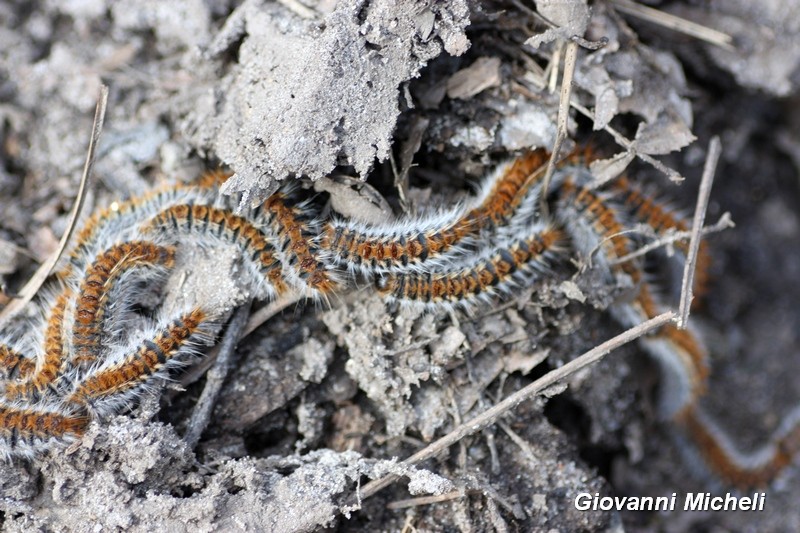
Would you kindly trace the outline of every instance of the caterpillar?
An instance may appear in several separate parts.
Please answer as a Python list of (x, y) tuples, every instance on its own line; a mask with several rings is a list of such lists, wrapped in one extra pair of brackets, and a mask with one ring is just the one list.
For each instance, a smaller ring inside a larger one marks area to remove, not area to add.
[[(765, 485), (790, 463), (800, 450), (800, 409), (796, 409), (762, 448), (748, 454), (739, 451), (729, 436), (703, 411), (698, 402), (706, 392), (706, 384), (710, 370), (707, 353), (698, 336), (692, 329), (682, 330), (669, 323), (653, 336), (640, 339), (641, 346), (659, 362), (662, 369), (660, 411), (663, 417), (668, 418), (687, 434), (711, 471), (731, 485), (746, 488)], [(593, 240), (583, 231), (582, 253), (588, 255), (598, 247), (605, 247), (605, 257), (621, 258), (631, 251), (631, 242), (626, 236), (615, 201), (576, 185), (568, 179), (563, 182), (560, 214), (565, 224), (571, 224), (573, 240), (579, 242), (575, 220), (594, 226)], [(634, 216), (650, 224), (659, 235), (672, 228), (686, 230), (685, 222), (653, 200), (642, 197), (624, 177), (621, 184), (614, 185), (615, 191), (624, 193), (616, 199), (634, 210)], [(638, 288), (633, 305), (613, 305), (611, 311), (624, 325), (631, 325), (660, 313), (659, 305), (639, 270), (630, 263), (621, 263), (618, 268), (629, 275)], [(700, 280), (696, 287), (702, 292), (707, 282), (710, 256), (704, 248), (698, 262)]]
[(544, 168), (548, 155), (545, 150), (536, 150), (498, 167), (481, 188), (479, 193), (470, 203), (458, 205), (439, 214), (408, 218), (382, 225), (369, 225), (354, 221), (335, 218), (323, 226), (321, 247), (331, 252), (333, 261), (350, 271), (356, 271), (366, 274), (401, 272), (410, 268), (418, 268), (425, 263), (444, 264), (439, 258), (447, 252), (455, 249), (457, 254), (467, 237), (475, 236), (488, 227), (495, 227), (503, 225), (523, 200), (527, 191), (543, 176)]
[[(646, 224), (660, 236), (665, 235), (669, 230), (688, 231), (688, 225), (681, 215), (670, 209), (653, 197), (646, 195), (626, 177), (623, 176), (611, 183), (618, 196), (618, 200), (633, 217), (639, 221)], [(709, 291), (711, 256), (706, 241), (700, 240), (694, 279), (693, 293), (698, 299), (694, 302), (700, 302), (702, 297)], [(685, 255), (688, 251), (688, 241), (677, 241), (674, 246)]]
[[(161, 309), (160, 318), (122, 336), (114, 325), (127, 313), (125, 296), (139, 281), (157, 279), (172, 270), (176, 253), (187, 238), (201, 244), (224, 243), (240, 249), (255, 297), (269, 300), (292, 290), (319, 301), (353, 287), (361, 276), (370, 279), (376, 291), (388, 300), (433, 311), (461, 309), (467, 312), (512, 296), (515, 288), (560, 275), (568, 259), (577, 253), (609, 278), (630, 286), (608, 310), (625, 327), (659, 315), (664, 306), (636, 260), (619, 261), (632, 253), (636, 239), (629, 235), (632, 219), (648, 224), (657, 235), (689, 227), (677, 212), (644, 194), (625, 177), (612, 182), (610, 191), (590, 189), (589, 152), (572, 154), (556, 166), (547, 200), (552, 215), (538, 212), (547, 153), (539, 149), (498, 167), (484, 182), (476, 197), (434, 215), (425, 215), (382, 224), (369, 224), (335, 217), (323, 219), (316, 201), (303, 198), (297, 185), (284, 186), (261, 205), (238, 214), (217, 193), (228, 174), (221, 172), (206, 173), (196, 184), (167, 187), (95, 214), (81, 231), (59, 276), (61, 291), (48, 307), (37, 359), (27, 354), (34, 341), (0, 343), (0, 457), (31, 456), (49, 447), (80, 438), (90, 420), (118, 412), (210, 340), (218, 318), (201, 303), (173, 314)], [(691, 436), (710, 467), (726, 481), (739, 485), (764, 484), (791, 461), (800, 446), (799, 420), (789, 420), (755, 458), (737, 452), (729, 439), (698, 406), (710, 372), (706, 348), (696, 333), (670, 324), (640, 341), (643, 350), (655, 358), (663, 373), (658, 412)], [(702, 247), (697, 276), (697, 292), (707, 287), (710, 253)], [(675, 245), (685, 253), (686, 244)]]
[(12, 382), (7, 385), (5, 392), (6, 399), (14, 400), (23, 397), (29, 397), (36, 400), (43, 392), (56, 378), (65, 358), (64, 340), (64, 322), (66, 309), (73, 292), (68, 288), (64, 288), (62, 292), (57, 298), (50, 311), (45, 332), (43, 356), (38, 361), (33, 371), (22, 382)]
[(727, 482), (738, 487), (752, 487), (765, 486), (790, 464), (800, 450), (800, 409), (796, 409), (786, 417), (778, 429), (761, 448), (749, 453), (740, 452), (727, 434), (708, 416), (699, 408), (693, 407), (683, 411), (676, 417), (676, 421), (696, 444), (699, 452), (710, 469)]
[(496, 296), (508, 296), (514, 288), (531, 283), (537, 275), (548, 271), (548, 261), (563, 249), (564, 233), (548, 224), (538, 224), (529, 229), (529, 233), (496, 249), (492, 249), (472, 261), (454, 264), (452, 269), (441, 268), (425, 272), (411, 272), (383, 276), (377, 283), (378, 291), (385, 297), (407, 304), (419, 304), (430, 309), (442, 307), (448, 309), (459, 307), (469, 310), (482, 301), (489, 302)]
[(181, 363), (181, 357), (191, 352), (198, 343), (208, 339), (208, 330), (212, 318), (201, 309), (197, 308), (165, 321), (158, 326), (144, 333), (141, 339), (130, 346), (124, 346), (100, 365), (96, 365), (76, 382), (73, 388), (65, 397), (66, 403), (88, 408), (93, 412), (101, 415), (113, 412), (119, 407), (127, 404), (147, 382), (157, 376), (163, 376), (166, 370)]
[(70, 443), (81, 437), (88, 426), (89, 418), (79, 410), (60, 404), (30, 406), (23, 402), (11, 402), (0, 398), (0, 459), (9, 460), (14, 457), (33, 457), (57, 443)]
[(326, 257), (318, 245), (316, 236), (319, 231), (318, 223), (308, 211), (310, 205), (309, 201), (293, 202), (295, 187), (291, 185), (272, 195), (254, 213), (255, 219), (262, 219), (266, 225), (272, 228), (282, 255), (286, 275), (290, 282), (304, 294), (312, 298), (325, 300), (339, 286), (340, 282), (334, 268), (327, 265)]
[[(157, 275), (171, 268), (174, 263), (174, 248), (161, 246), (145, 241), (135, 241), (114, 245), (99, 255), (87, 270), (81, 283), (74, 313), (74, 325), (72, 329), (72, 342), (73, 354), (70, 361), (74, 364), (90, 363), (97, 359), (105, 320), (114, 286), (126, 287), (132, 283), (118, 283), (119, 279), (135, 270), (150, 269), (155, 268)], [(124, 301), (125, 297), (118, 292), (113, 298)]]
[(65, 262), (63, 260), (57, 275), (62, 280), (67, 279), (75, 272), (82, 273), (98, 255), (115, 243), (136, 238), (136, 227), (169, 206), (181, 203), (209, 203), (217, 197), (217, 187), (224, 179), (225, 173), (212, 171), (203, 174), (196, 183), (187, 185), (169, 185), (160, 187), (141, 196), (100, 209), (93, 213), (76, 235), (73, 246)]
[[(623, 262), (612, 268), (607, 259), (624, 257), (632, 251), (632, 242), (626, 234), (617, 210), (610, 201), (567, 178), (562, 185), (559, 214), (562, 221), (571, 231), (576, 248), (587, 257), (600, 247), (606, 252), (600, 255), (605, 269), (620, 271), (630, 277), (635, 295), (631, 300), (612, 305), (611, 312), (618, 320), (628, 327), (658, 315), (661, 311), (639, 267), (630, 262)], [(666, 324), (656, 336), (642, 339), (641, 344), (661, 365), (663, 378), (660, 411), (665, 418), (670, 418), (703, 394), (709, 371), (705, 349), (691, 332), (679, 329), (671, 324)]]
[(224, 209), (203, 205), (180, 204), (169, 207), (157, 214), (142, 226), (143, 233), (159, 232), (177, 241), (182, 235), (191, 234), (201, 238), (208, 237), (238, 246), (242, 251), (251, 274), (251, 278), (256, 281), (256, 293), (258, 297), (265, 298), (277, 296), (286, 292), (287, 286), (272, 238), (259, 229), (253, 222)]

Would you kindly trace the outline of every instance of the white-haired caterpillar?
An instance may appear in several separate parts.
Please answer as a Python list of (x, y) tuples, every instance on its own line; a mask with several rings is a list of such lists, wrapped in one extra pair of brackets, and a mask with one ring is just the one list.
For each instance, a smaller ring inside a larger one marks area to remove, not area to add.
[(204, 238), (210, 237), (237, 246), (242, 250), (247, 268), (251, 270), (251, 276), (257, 285), (256, 296), (263, 298), (270, 297), (284, 293), (287, 287), (284, 278), (282, 266), (269, 236), (254, 225), (252, 221), (221, 208), (203, 205), (178, 204), (165, 209), (144, 224), (141, 230), (145, 233), (157, 231), (166, 237), (177, 242), (182, 235), (191, 234)]
[(163, 376), (166, 370), (182, 363), (181, 356), (191, 353), (199, 342), (207, 340), (210, 323), (210, 315), (198, 308), (167, 320), (145, 332), (140, 338), (129, 345), (114, 349), (105, 361), (92, 367), (78, 379), (74, 379), (75, 385), (65, 398), (67, 403), (88, 407), (92, 413), (102, 415), (112, 413), (132, 400), (137, 394), (139, 390), (155, 377)]
[[(698, 400), (705, 391), (705, 384), (709, 371), (705, 350), (692, 330), (681, 330), (670, 323), (653, 336), (640, 339), (640, 344), (662, 364), (661, 413), (685, 430), (710, 468), (723, 480), (741, 488), (760, 486), (767, 483), (789, 464), (800, 449), (800, 409), (787, 419), (767, 445), (752, 454), (741, 454), (729, 438), (699, 407)], [(588, 254), (600, 247), (604, 247), (607, 257), (620, 257), (627, 254), (631, 248), (612, 202), (566, 179), (560, 189), (562, 204), (558, 212), (563, 220), (569, 219), (574, 242), (581, 253)], [(638, 268), (632, 264), (624, 263), (619, 266), (639, 287), (633, 302), (616, 304), (611, 311), (627, 326), (657, 315), (661, 310)], [(639, 212), (638, 217), (650, 212), (653, 218), (645, 221), (654, 224), (656, 231), (670, 227), (683, 229), (682, 222), (651, 201)], [(586, 234), (586, 227), (590, 227), (594, 230)]]
[(327, 254), (321, 251), (318, 243), (319, 227), (315, 214), (310, 211), (310, 201), (296, 201), (296, 185), (290, 184), (269, 197), (263, 204), (254, 210), (253, 215), (255, 219), (270, 227), (277, 241), (282, 258), (285, 278), (305, 295), (325, 300), (340, 284), (335, 267), (331, 266), (326, 259)]
[(548, 154), (543, 150), (537, 150), (499, 166), (484, 183), (478, 195), (466, 205), (458, 205), (439, 214), (417, 218), (408, 217), (402, 220), (381, 225), (369, 225), (354, 221), (335, 218), (325, 224), (322, 230), (321, 247), (330, 251), (335, 262), (349, 271), (359, 271), (366, 274), (403, 272), (427, 263), (442, 264), (438, 260), (443, 254), (460, 246), (468, 236), (475, 236), (488, 227), (496, 227), (505, 224), (523, 199), (527, 191), (543, 173)]
[[(170, 269), (174, 263), (174, 248), (161, 246), (145, 241), (133, 241), (114, 245), (99, 255), (88, 268), (80, 285), (74, 312), (74, 324), (72, 330), (72, 352), (71, 363), (76, 364), (90, 363), (97, 359), (101, 346), (101, 340), (110, 297), (119, 279), (134, 270), (157, 268), (159, 272)], [(125, 285), (132, 285), (130, 280), (124, 280), (123, 288), (114, 294), (114, 299), (125, 299), (122, 295)]]
[(10, 402), (0, 399), (0, 459), (9, 460), (14, 457), (23, 457), (30, 458), (57, 443), (70, 443), (83, 435), (89, 422), (88, 418), (81, 410), (61, 404), (41, 404), (29, 405), (23, 402)]
[(514, 288), (531, 282), (537, 275), (548, 271), (548, 260), (563, 250), (564, 234), (558, 229), (546, 223), (539, 223), (528, 229), (529, 233), (524, 237), (511, 240), (504, 246), (487, 250), (473, 260), (454, 264), (449, 268), (432, 269), (426, 272), (411, 272), (385, 275), (378, 278), (378, 290), (384, 297), (407, 304), (423, 306), (429, 308), (450, 308), (459, 307), (468, 309), (480, 301), (489, 301), (496, 296), (508, 296)]
[[(631, 252), (632, 244), (611, 201), (585, 187), (576, 185), (572, 178), (566, 178), (560, 186), (557, 216), (567, 229), (577, 250), (586, 256), (596, 258), (601, 267), (613, 271), (618, 270), (629, 276), (634, 285), (635, 296), (629, 301), (624, 301), (613, 305), (610, 310), (615, 317), (628, 327), (655, 316), (661, 311), (639, 267), (630, 262), (623, 262), (613, 268), (609, 266), (608, 258), (620, 258)], [(661, 364), (663, 380), (660, 408), (662, 416), (670, 419), (704, 393), (709, 370), (706, 351), (694, 335), (688, 330), (682, 330), (671, 324), (667, 324), (655, 335), (642, 339), (641, 344)], [(591, 255), (601, 249), (603, 254)]]
[[(653, 228), (657, 235), (664, 235), (668, 230), (686, 231), (689, 227), (683, 216), (652, 197), (645, 194), (627, 178), (623, 176), (616, 179), (612, 184), (613, 189), (618, 195), (617, 199), (635, 218)], [(700, 298), (707, 293), (709, 284), (711, 261), (710, 253), (706, 242), (701, 239), (698, 252), (693, 289), (694, 297)], [(674, 246), (685, 256), (688, 250), (688, 241), (677, 241)], [(696, 298), (695, 302), (701, 301)]]
[(57, 297), (50, 310), (45, 329), (43, 352), (36, 364), (34, 371), (23, 380), (8, 383), (5, 392), (6, 398), (12, 400), (26, 398), (35, 400), (43, 393), (45, 389), (54, 382), (58, 375), (66, 356), (65, 349), (64, 324), (66, 307), (73, 295), (72, 290), (67, 287), (62, 290), (61, 294)]

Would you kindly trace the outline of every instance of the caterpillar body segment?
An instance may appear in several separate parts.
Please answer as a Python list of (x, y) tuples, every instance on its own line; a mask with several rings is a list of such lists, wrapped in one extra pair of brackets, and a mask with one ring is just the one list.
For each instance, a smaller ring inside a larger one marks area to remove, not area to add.
[(499, 166), (486, 180), (473, 200), (455, 206), (433, 215), (410, 217), (380, 225), (371, 225), (334, 218), (323, 227), (321, 247), (331, 252), (332, 259), (343, 268), (370, 276), (415, 271), (422, 272), (448, 263), (473, 251), (479, 234), (504, 226), (526, 198), (528, 192), (542, 177), (547, 156), (545, 150), (537, 150)]
[(35, 370), (36, 360), (19, 352), (9, 344), (0, 341), (0, 380), (10, 380), (17, 377), (23, 379), (30, 375)]
[(226, 209), (206, 205), (186, 204), (178, 204), (164, 210), (145, 223), (142, 229), (145, 234), (158, 233), (179, 241), (181, 236), (190, 236), (201, 241), (208, 239), (234, 245), (241, 250), (246, 268), (255, 285), (256, 298), (271, 298), (286, 293), (287, 285), (282, 266), (275, 245), (275, 237), (243, 216), (237, 215)]
[(565, 234), (551, 225), (541, 223), (529, 229), (529, 234), (508, 241), (504, 246), (487, 250), (471, 260), (453, 264), (448, 268), (432, 269), (428, 272), (412, 272), (380, 277), (377, 282), (378, 290), (384, 297), (407, 305), (421, 306), (431, 310), (460, 308), (470, 310), (480, 303), (490, 303), (498, 297), (508, 297), (515, 288), (529, 284), (550, 271), (550, 263), (565, 251)]
[(66, 345), (67, 341), (65, 333), (65, 313), (74, 293), (66, 286), (53, 304), (50, 310), (45, 331), (43, 352), (36, 362), (34, 369), (22, 380), (7, 383), (5, 391), (5, 397), (10, 400), (16, 400), (25, 397), (36, 401), (56, 379), (63, 364), (68, 355)]
[(337, 268), (331, 264), (328, 252), (320, 247), (320, 226), (317, 216), (311, 209), (312, 204), (310, 200), (297, 200), (297, 185), (290, 184), (271, 196), (253, 212), (253, 217), (266, 227), (270, 228), (275, 238), (284, 269), (284, 276), (289, 283), (302, 294), (316, 300), (327, 301), (340, 286), (342, 282)]
[(0, 460), (8, 461), (14, 458), (32, 458), (48, 449), (73, 442), (83, 435), (89, 423), (89, 418), (82, 410), (60, 403), (40, 404), (30, 405), (24, 402), (12, 401), (0, 399)]
[(429, 265), (443, 264), (442, 255), (447, 252), (463, 253), (460, 245), (469, 233), (469, 225), (454, 226), (453, 221), (465, 217), (466, 208), (462, 203), (443, 212), (391, 222), (377, 227), (357, 221), (335, 218), (323, 226), (320, 246), (324, 250), (329, 250), (332, 259), (337, 265), (351, 273), (359, 273), (369, 276), (378, 274), (416, 270), (423, 270)]
[(112, 413), (132, 402), (157, 378), (165, 378), (169, 369), (184, 364), (187, 357), (194, 354), (198, 346), (209, 341), (209, 333), (214, 321), (208, 313), (198, 308), (171, 318), (163, 319), (161, 323), (145, 332), (140, 339), (116, 350), (103, 362), (92, 367), (78, 379), (69, 380), (76, 384), (67, 395), (65, 401), (101, 416)]

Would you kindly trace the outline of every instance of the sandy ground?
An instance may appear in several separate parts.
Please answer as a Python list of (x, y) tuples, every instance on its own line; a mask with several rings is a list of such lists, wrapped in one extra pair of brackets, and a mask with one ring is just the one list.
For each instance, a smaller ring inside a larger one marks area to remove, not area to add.
[[(532, 2), (315, 2), (97, 0), (77, 2), (0, 3), (0, 264), (4, 296), (12, 294), (55, 249), (76, 194), (98, 87), (110, 86), (109, 109), (86, 209), (141, 193), (159, 183), (191, 180), (203, 169), (223, 164), (237, 173), (225, 188), (244, 202), (259, 201), (284, 178), (365, 177), (396, 213), (453, 203), (494, 165), (526, 147), (552, 145), (559, 94), (548, 91), (548, 65), (570, 35), (609, 40), (603, 49), (579, 53), (574, 88), (576, 101), (594, 110), (594, 121), (575, 113), (569, 125), (572, 138), (595, 143), (614, 162), (632, 160), (602, 128), (610, 124), (634, 141), (638, 153), (656, 157), (688, 179), (679, 188), (645, 162), (635, 160), (628, 172), (680, 206), (692, 207), (708, 140), (718, 134), (725, 148), (709, 210), (710, 222), (729, 211), (738, 227), (710, 238), (714, 260), (712, 290), (695, 320), (712, 351), (713, 371), (706, 405), (744, 448), (757, 445), (800, 400), (800, 305), (800, 185), (799, 40), (800, 6), (797, 1), (670, 3), (658, 7), (734, 35), (734, 49), (724, 49), (641, 20), (609, 2), (536, 2), (537, 10), (558, 27), (549, 29), (531, 14)], [(768, 487), (764, 513), (655, 513), (577, 512), (571, 502), (577, 494), (656, 495), (728, 491), (707, 474), (668, 425), (653, 414), (659, 371), (635, 345), (626, 346), (587, 372), (572, 377), (565, 393), (522, 404), (499, 423), (412, 470), (397, 463), (498, 400), (620, 331), (605, 309), (619, 291), (588, 273), (573, 278), (586, 300), (561, 282), (572, 274), (565, 265), (562, 278), (545, 281), (502, 310), (463, 314), (425, 314), (388, 306), (364, 288), (324, 306), (297, 304), (274, 317), (239, 344), (236, 363), (199, 445), (192, 451), (180, 437), (204, 383), (174, 385), (124, 415), (94, 424), (79, 446), (54, 451), (31, 463), (0, 464), (0, 525), (7, 531), (186, 530), (585, 531), (772, 531), (800, 529), (793, 503), (800, 500), (800, 468), (789, 468)], [(187, 252), (182, 272), (193, 271), (186, 293), (232, 306), (247, 299), (220, 250)], [(390, 472), (404, 477), (376, 496), (360, 500), (359, 487)]]

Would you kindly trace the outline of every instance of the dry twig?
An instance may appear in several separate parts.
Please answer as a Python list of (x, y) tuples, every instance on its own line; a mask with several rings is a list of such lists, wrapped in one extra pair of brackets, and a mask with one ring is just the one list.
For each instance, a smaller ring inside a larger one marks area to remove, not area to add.
[(611, 0), (616, 8), (630, 15), (649, 21), (667, 28), (699, 39), (728, 50), (734, 50), (733, 37), (725, 33), (654, 8), (636, 3), (630, 0)]
[[(609, 264), (613, 266), (624, 263), (645, 255), (659, 248), (671, 245), (678, 241), (687, 241), (691, 239), (693, 232), (691, 229), (686, 231), (677, 231), (671, 232), (637, 249), (630, 253), (615, 259), (610, 260)], [(703, 228), (700, 234), (704, 237), (707, 235), (719, 232), (736, 226), (731, 218), (729, 213), (725, 212), (715, 224)]]
[[(668, 311), (632, 328), (592, 349), (561, 367), (556, 369), (509, 396), (504, 400), (457, 427), (448, 434), (403, 461), (403, 465), (412, 466), (435, 456), (466, 437), (476, 433), (495, 423), (503, 415), (512, 410), (522, 403), (541, 393), (575, 373), (601, 360), (611, 351), (633, 340), (674, 320), (677, 315), (672, 311)], [(396, 475), (390, 475), (383, 478), (371, 481), (360, 490), (358, 496), (359, 500), (373, 495), (390, 485), (400, 477)]]
[[(391, 510), (395, 510), (425, 505), (429, 505), (462, 498), (468, 494), (462, 490), (456, 490), (440, 495), (426, 496), (395, 501), (387, 504), (387, 508)], [(474, 493), (478, 491), (470, 491)]]
[(107, 106), (108, 94), (108, 86), (101, 85), (94, 116), (92, 130), (83, 171), (76, 199), (71, 211), (66, 230), (62, 236), (58, 248), (45, 263), (41, 265), (21, 290), (18, 296), (9, 303), (0, 313), (0, 325), (15, 315), (33, 298), (50, 275), (63, 254), (71, 238), (78, 221), (84, 202), (95, 157), (97, 145), (103, 126)]
[(565, 60), (564, 69), (561, 82), (561, 89), (558, 112), (556, 137), (543, 181), (542, 190), (540, 212), (544, 214), (548, 213), (547, 196), (550, 182), (561, 147), (567, 135), (567, 130), (570, 104), (571, 100), (572, 85), (577, 57), (578, 43), (575, 41), (569, 41), (566, 46)]
[(721, 152), (721, 144), (718, 136), (711, 139), (701, 181), (693, 220), (692, 231), (682, 281), (681, 297), (679, 307), (679, 318), (677, 322), (678, 327), (684, 330), (687, 326), (692, 299), (692, 289), (699, 246), (710, 194), (717, 165)]
[(206, 384), (192, 413), (184, 439), (190, 448), (194, 448), (198, 442), (209, 421), (218, 396), (230, 370), (237, 345), (249, 316), (251, 302), (247, 302), (235, 311), (219, 346), (218, 353), (214, 366), (208, 371)]

